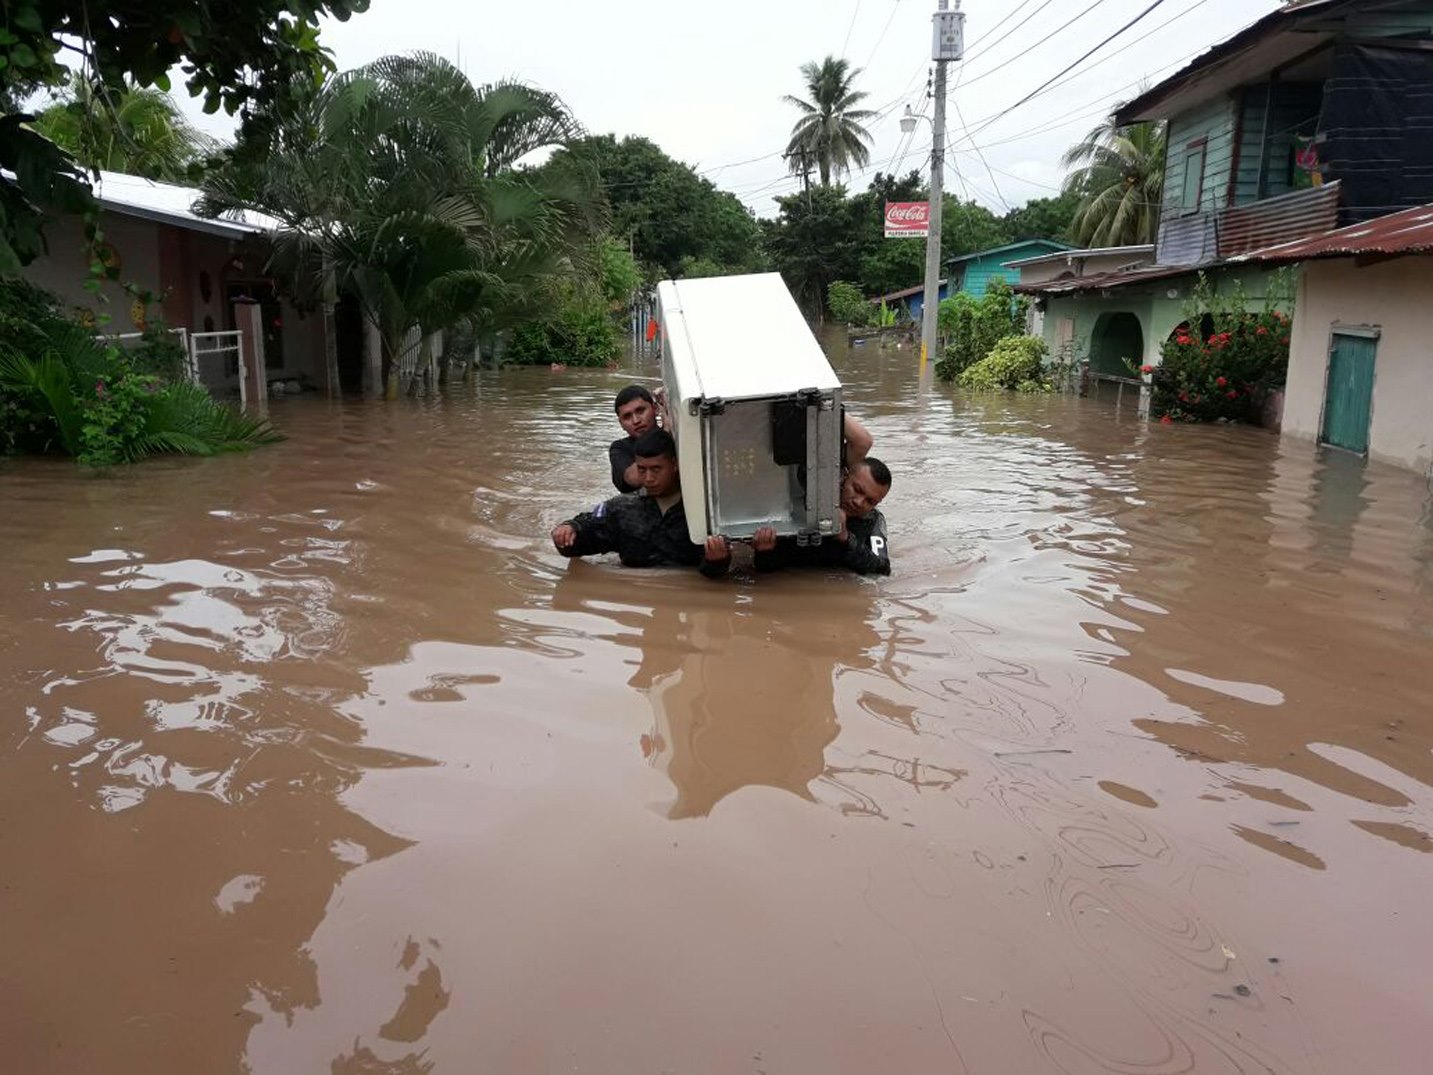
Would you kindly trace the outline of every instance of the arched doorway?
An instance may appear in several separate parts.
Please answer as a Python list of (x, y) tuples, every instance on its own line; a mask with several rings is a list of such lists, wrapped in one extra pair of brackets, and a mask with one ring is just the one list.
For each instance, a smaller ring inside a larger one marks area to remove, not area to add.
[(1123, 311), (1100, 314), (1091, 336), (1090, 365), (1092, 372), (1113, 376), (1135, 376), (1130, 367), (1137, 370), (1143, 362), (1144, 348), (1144, 335), (1139, 319), (1133, 313)]

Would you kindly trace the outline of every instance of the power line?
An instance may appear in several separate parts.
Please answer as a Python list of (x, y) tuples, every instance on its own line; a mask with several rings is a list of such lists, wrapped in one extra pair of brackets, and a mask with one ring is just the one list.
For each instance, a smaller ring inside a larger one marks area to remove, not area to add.
[[(1094, 0), (1091, 4), (1072, 18), (1024, 50), (1023, 54), (1027, 55), (1090, 14), (1108, 0)], [(1001, 66), (996, 66), (985, 72), (975, 76), (965, 83), (967, 87), (1002, 70)]]
[[(1023, 0), (994, 26), (984, 34), (968, 44), (966, 49), (972, 49), (984, 41), (1002, 26), (1008, 22), (1024, 8), (1035, 0)], [(1032, 13), (1032, 18), (1053, 0), (1047, 0), (1036, 12)]]
[(856, 0), (853, 14), (840, 51), (840, 56), (844, 59), (850, 38), (860, 12), (862, 0)]
[(863, 65), (863, 70), (868, 68), (882, 44), (899, 9), (900, 0), (894, 0), (891, 12), (866, 61)]
[[(995, 178), (994, 173), (985, 157), (983, 150), (972, 141), (972, 145), (987, 173), (991, 179), (996, 195), (1007, 211), (1011, 209), (1009, 202), (1005, 199)], [(969, 139), (969, 130), (965, 122), (958, 100), (951, 99), (958, 119), (965, 134)]]
[(1079, 66), (1090, 57), (1138, 23), (1166, 2), (1166, 0), (1155, 0), (1151, 4), (1135, 17), (1032, 91), (1013, 104), (989, 119), (969, 135), (971, 139), (1000, 119), (1026, 104), (1042, 91)]

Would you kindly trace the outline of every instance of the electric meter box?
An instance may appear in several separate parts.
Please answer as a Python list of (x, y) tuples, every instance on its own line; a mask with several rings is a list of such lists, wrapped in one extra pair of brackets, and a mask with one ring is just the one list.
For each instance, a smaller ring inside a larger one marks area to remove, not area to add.
[(944, 3), (933, 16), (933, 61), (961, 61), (964, 55), (964, 33), (965, 15), (959, 11), (958, 1), (955, 11), (947, 10)]
[(661, 282), (656, 290), (662, 345), (662, 369), (691, 539), (702, 543), (710, 534), (745, 539), (763, 526), (810, 543), (836, 532), (843, 439), (842, 385), (779, 274), (773, 273)]

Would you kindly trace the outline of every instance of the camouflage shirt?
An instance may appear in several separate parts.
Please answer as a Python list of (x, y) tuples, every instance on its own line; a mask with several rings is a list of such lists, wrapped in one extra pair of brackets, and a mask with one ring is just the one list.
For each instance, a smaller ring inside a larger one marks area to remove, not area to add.
[(571, 548), (559, 550), (563, 556), (576, 557), (616, 551), (622, 564), (628, 567), (699, 566), (704, 575), (718, 577), (726, 573), (730, 559), (714, 563), (706, 562), (704, 546), (691, 542), (683, 504), (680, 500), (664, 513), (655, 499), (639, 492), (616, 496), (597, 506), (593, 511), (580, 514), (566, 523), (577, 531), (577, 539)]

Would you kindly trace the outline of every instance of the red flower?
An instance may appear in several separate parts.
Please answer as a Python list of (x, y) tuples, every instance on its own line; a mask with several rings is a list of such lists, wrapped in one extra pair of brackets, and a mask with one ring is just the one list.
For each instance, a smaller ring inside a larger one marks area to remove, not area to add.
[(1287, 346), (1290, 344), (1290, 338), (1286, 336), (1282, 337), (1280, 341), (1282, 345)]
[(1171, 424), (1173, 420), (1170, 415), (1166, 414), (1160, 418), (1161, 424)]
[(1176, 344), (1183, 346), (1189, 346), (1193, 341), (1191, 337), (1187, 335), (1181, 335), (1176, 338)]
[(1256, 330), (1256, 334), (1260, 336), (1268, 336), (1268, 329), (1263, 326), (1259, 326)]
[(1142, 374), (1148, 375), (1153, 373), (1155, 368), (1153, 365), (1147, 364), (1140, 367), (1140, 369)]
[(1227, 394), (1227, 398), (1231, 400), (1236, 399), (1239, 393), (1235, 390), (1230, 390)]
[(1184, 402), (1185, 403), (1189, 402), (1189, 398), (1187, 392), (1181, 392), (1178, 397), (1180, 402)]
[(1226, 378), (1222, 376), (1216, 377), (1216, 385), (1221, 388), (1226, 386), (1228, 382)]
[(1208, 343), (1211, 345), (1215, 345), (1220, 339), (1219, 335), (1215, 334), (1208, 337)]
[(95, 387), (96, 396), (101, 399), (105, 398), (106, 390), (103, 378), (96, 380)]

